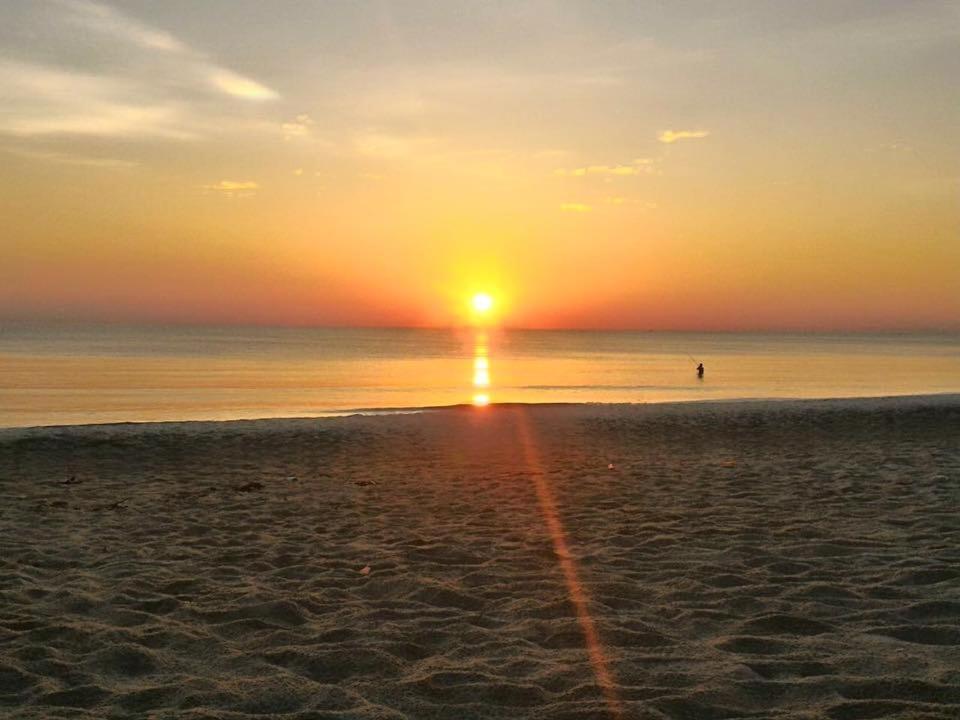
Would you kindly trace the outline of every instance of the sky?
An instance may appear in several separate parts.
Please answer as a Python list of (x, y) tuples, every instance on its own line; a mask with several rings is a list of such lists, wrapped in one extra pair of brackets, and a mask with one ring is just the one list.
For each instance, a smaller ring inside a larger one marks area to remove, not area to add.
[(960, 330), (960, 5), (950, 0), (772, 0), (713, 2), (522, 0), (511, 2), (317, 0), (313, 2), (10, 0), (0, 5), (0, 318), (251, 324), (444, 326), (466, 322), (471, 294), (491, 293), (498, 321), (507, 326), (705, 330)]

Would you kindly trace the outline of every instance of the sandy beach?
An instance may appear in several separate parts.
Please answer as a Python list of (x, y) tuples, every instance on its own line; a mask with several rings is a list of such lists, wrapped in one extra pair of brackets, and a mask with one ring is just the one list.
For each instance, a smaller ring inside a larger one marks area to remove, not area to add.
[(871, 400), (461, 408), (410, 414), (295, 420), (83, 426), (0, 431), (0, 716), (14, 718), (120, 718), (515, 719), (670, 718), (943, 719), (960, 717), (960, 395)]

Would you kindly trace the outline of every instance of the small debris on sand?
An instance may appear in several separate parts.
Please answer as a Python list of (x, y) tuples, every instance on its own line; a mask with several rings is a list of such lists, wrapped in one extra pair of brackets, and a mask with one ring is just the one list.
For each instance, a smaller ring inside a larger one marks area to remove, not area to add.
[(243, 492), (241, 493), (258, 491), (263, 489), (263, 484), (256, 481), (252, 481), (239, 486), (235, 488), (236, 492)]
[(120, 500), (106, 505), (98, 507), (97, 509), (102, 510), (126, 510), (127, 508), (125, 504), (129, 498), (124, 498)]
[(366, 576), (370, 575), (370, 574), (372, 570), (371, 568), (368, 564), (358, 571), (361, 575)]

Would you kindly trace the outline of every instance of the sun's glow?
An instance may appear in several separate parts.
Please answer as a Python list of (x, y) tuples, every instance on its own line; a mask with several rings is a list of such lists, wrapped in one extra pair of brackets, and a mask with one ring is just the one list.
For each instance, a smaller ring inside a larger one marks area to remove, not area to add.
[(473, 396), (472, 402), (474, 406), (480, 407), (484, 407), (490, 404), (490, 399), (488, 393), (478, 393)]
[(474, 294), (471, 300), (471, 305), (474, 311), (479, 314), (485, 314), (491, 311), (494, 305), (494, 300), (490, 294), (481, 292)]

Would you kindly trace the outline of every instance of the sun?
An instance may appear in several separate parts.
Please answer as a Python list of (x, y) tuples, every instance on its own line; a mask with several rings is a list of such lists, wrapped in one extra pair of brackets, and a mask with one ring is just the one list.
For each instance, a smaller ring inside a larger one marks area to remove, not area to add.
[(494, 303), (492, 296), (487, 293), (481, 293), (483, 292), (474, 294), (471, 300), (471, 305), (474, 311), (479, 314), (487, 314), (492, 310)]

